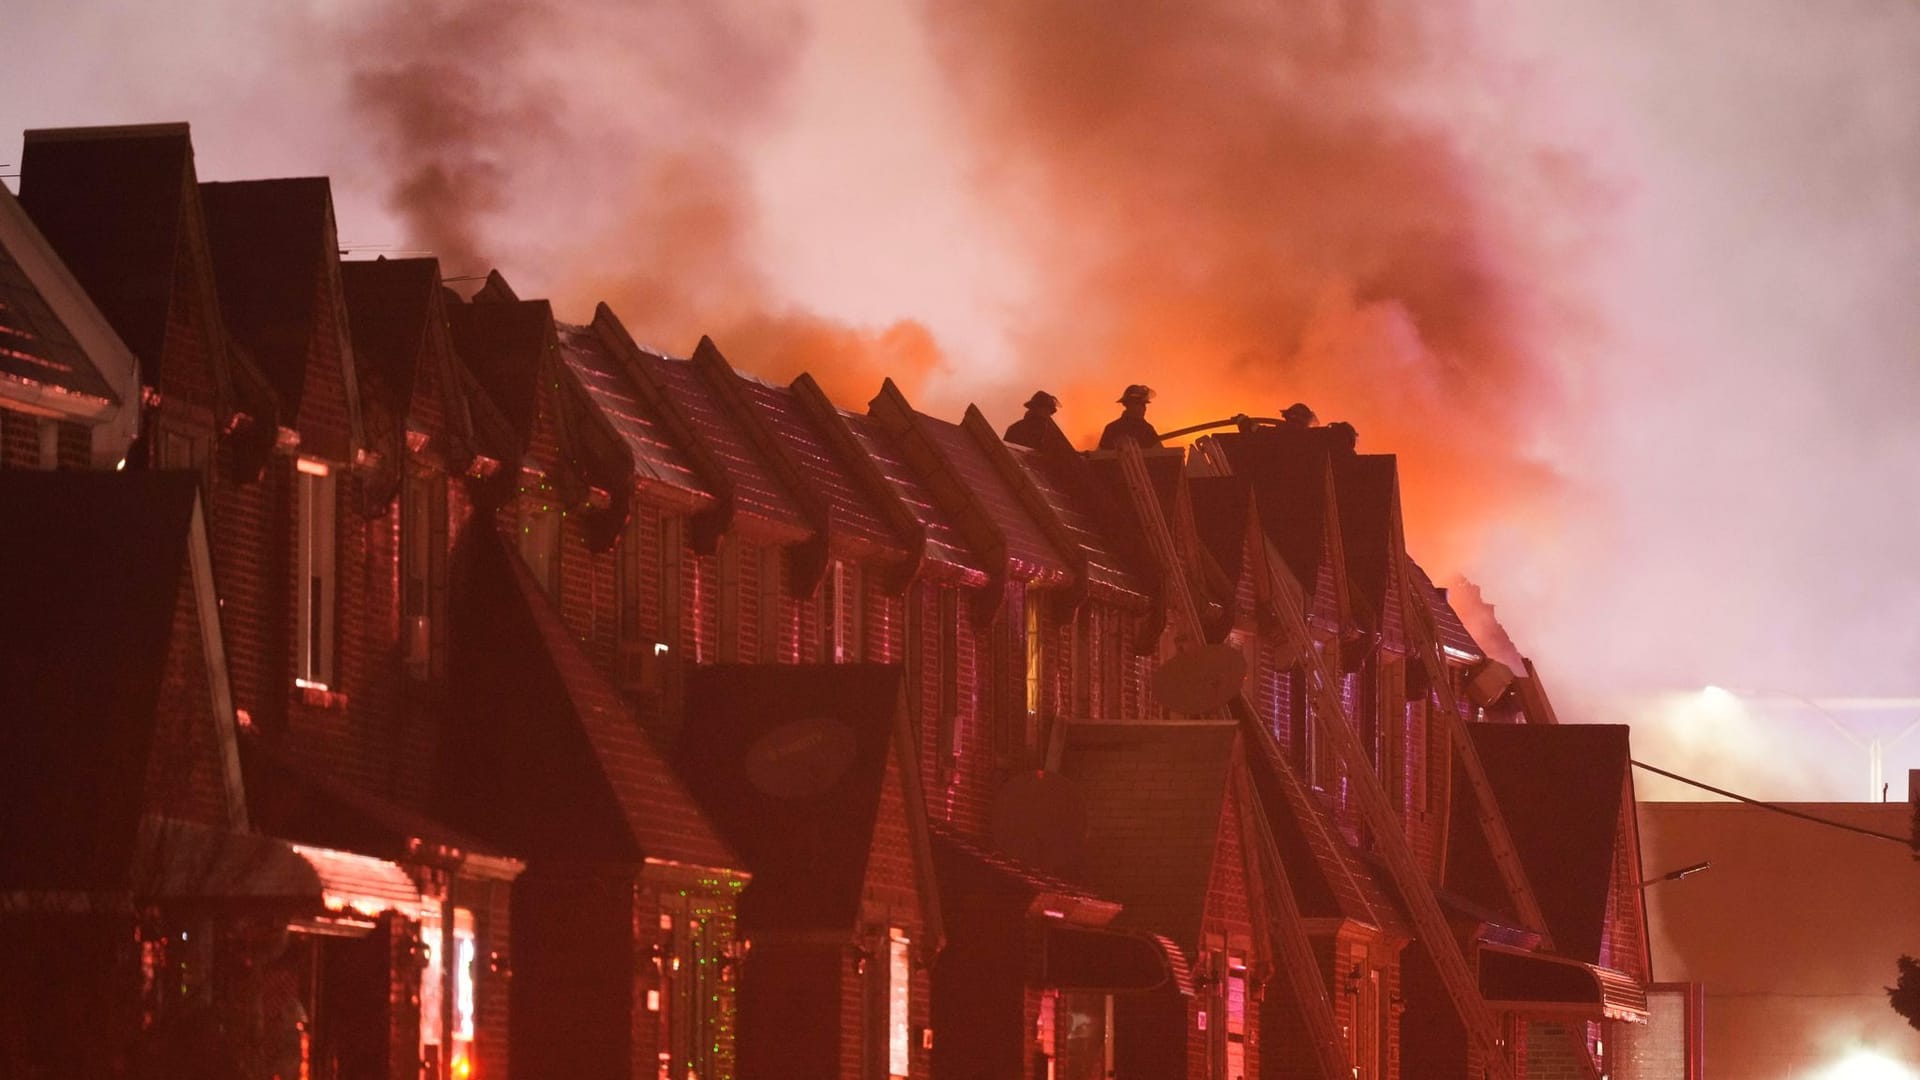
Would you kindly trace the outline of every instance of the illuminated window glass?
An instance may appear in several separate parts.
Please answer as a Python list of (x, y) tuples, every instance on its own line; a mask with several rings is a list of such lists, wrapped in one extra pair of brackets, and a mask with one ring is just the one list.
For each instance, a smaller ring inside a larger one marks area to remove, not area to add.
[(888, 1068), (890, 1077), (908, 1077), (910, 1070), (911, 1046), (910, 995), (911, 975), (910, 942), (901, 928), (891, 928), (889, 932), (887, 980), (887, 1009)]
[(1041, 614), (1042, 600), (1041, 595), (1029, 590), (1025, 606), (1025, 703), (1029, 739), (1037, 731), (1044, 695), (1043, 672), (1044, 644)]
[(458, 1042), (471, 1042), (474, 1036), (475, 1004), (476, 945), (472, 912), (458, 907), (455, 912), (453, 961), (454, 965), (454, 1039)]
[(1247, 968), (1244, 956), (1230, 953), (1227, 959), (1227, 975), (1225, 984), (1224, 1023), (1226, 1071), (1227, 1080), (1245, 1080), (1246, 1070), (1245, 1060), (1247, 1035), (1246, 1018), (1247, 990)]
[(425, 961), (421, 974), (419, 998), (420, 1038), (423, 1059), (439, 1063), (442, 1042), (444, 973), (442, 916), (439, 901), (430, 901), (423, 910), (419, 930), (419, 939)]

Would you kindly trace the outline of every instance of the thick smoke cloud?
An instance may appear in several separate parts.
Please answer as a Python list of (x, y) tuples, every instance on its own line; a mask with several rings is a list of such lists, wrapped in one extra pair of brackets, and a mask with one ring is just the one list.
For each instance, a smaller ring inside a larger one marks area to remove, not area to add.
[(808, 369), (845, 400), (862, 402), (888, 373), (910, 386), (943, 364), (940, 351), (924, 328), (908, 320), (877, 328), (856, 327), (782, 304), (757, 256), (755, 207), (744, 150), (778, 121), (795, 58), (806, 42), (806, 21), (798, 8), (737, 3), (704, 4), (484, 0), (368, 8), (337, 31), (354, 63), (348, 77), (351, 107), (367, 123), (391, 181), (387, 199), (409, 228), (408, 243), (439, 254), (450, 277), (481, 275), (496, 266), (537, 294), (554, 296), (564, 316), (584, 319), (604, 299), (640, 338), (683, 356), (706, 333), (745, 368), (782, 381)]
[[(358, 253), (434, 248), (457, 277), (495, 267), (577, 319), (608, 298), (640, 339), (680, 353), (709, 332), (740, 367), (781, 377), (809, 367), (856, 408), (885, 373), (926, 380), (917, 402), (950, 416), (969, 398), (1004, 422), (1037, 381), (1066, 397), (1069, 432), (1090, 438), (1125, 382), (1156, 384), (1161, 427), (1303, 400), (1360, 428), (1362, 450), (1400, 453), (1413, 551), (1444, 581), (1470, 576), (1545, 678), (1563, 718), (1634, 721), (1640, 754), (1761, 795), (1858, 797), (1867, 753), (1805, 704), (1701, 712), (1708, 682), (1783, 699), (1915, 694), (1920, 661), (1920, 509), (1919, 365), (1920, 7), (1908, 0), (1713, 5), (1644, 0), (1199, 3), (921, 2), (916, 24), (883, 0), (680, 3), (332, 0), (289, 3), (15, 0), (0, 34), (0, 128), (191, 120), (202, 178), (332, 175), (344, 242)], [(1882, 736), (1896, 799), (1906, 765), (1920, 761), (1919, 707), (1837, 711), (1860, 739)]]
[[(1419, 102), (1476, 59), (1470, 25), (1456, 14), (1434, 14), (1414, 5), (1237, 3), (1094, 5), (1069, 1), (933, 2), (927, 15), (980, 157), (980, 181), (1024, 235), (1041, 284), (1021, 316), (1021, 349), (1065, 397), (1082, 435), (1098, 431), (1123, 383), (1150, 382), (1163, 393), (1151, 415), (1166, 428), (1243, 411), (1271, 416), (1296, 398), (1359, 427), (1363, 450), (1400, 452), (1410, 534), (1435, 569), (1459, 569), (1485, 522), (1527, 512), (1553, 482), (1535, 447), (1535, 427), (1561, 391), (1543, 342), (1573, 327), (1540, 303), (1554, 266), (1515, 212), (1569, 216), (1584, 197), (1581, 183), (1565, 185), (1557, 202), (1517, 208), (1465, 145), (1458, 126), (1438, 123)], [(1529, 168), (1565, 167), (1564, 161), (1542, 153)]]

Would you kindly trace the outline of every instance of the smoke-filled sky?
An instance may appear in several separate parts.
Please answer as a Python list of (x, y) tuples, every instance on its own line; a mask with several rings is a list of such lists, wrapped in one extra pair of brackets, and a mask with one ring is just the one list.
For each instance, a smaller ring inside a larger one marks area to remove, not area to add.
[[(432, 250), (454, 277), (500, 267), (524, 295), (549, 295), (574, 320), (607, 299), (639, 338), (683, 354), (708, 332), (738, 366), (782, 379), (806, 368), (855, 408), (891, 373), (926, 410), (954, 415), (970, 400), (1004, 424), (1036, 385), (1061, 393), (1068, 433), (1090, 438), (1126, 382), (1155, 384), (1162, 429), (1243, 411), (1271, 416), (1297, 398), (1358, 426), (1363, 451), (1400, 453), (1410, 547), (1441, 578), (1474, 579), (1570, 719), (1635, 719), (1639, 755), (1773, 796), (1859, 798), (1868, 758), (1803, 696), (1866, 739), (1900, 735), (1920, 707), (1839, 708), (1829, 699), (1920, 695), (1920, 424), (1920, 5), (1908, 0), (1675, 4), (1652, 0), (1070, 3), (1065, 0), (791, 0), (789, 4), (604, 0), (193, 2), (10, 0), (0, 35), (0, 162), (17, 161), (17, 132), (34, 126), (190, 120), (202, 179), (331, 174), (343, 241), (359, 255)], [(1895, 798), (1920, 754), (1920, 734), (1886, 750)], [(1710, 684), (1752, 691), (1765, 702), (1673, 693)]]

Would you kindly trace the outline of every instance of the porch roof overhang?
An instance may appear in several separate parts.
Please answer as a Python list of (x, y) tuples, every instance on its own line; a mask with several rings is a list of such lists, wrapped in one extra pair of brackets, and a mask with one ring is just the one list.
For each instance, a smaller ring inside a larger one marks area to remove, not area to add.
[(1111, 928), (1082, 926), (1056, 921), (1044, 931), (1039, 982), (1048, 988), (1126, 993), (1149, 992), (1169, 987), (1190, 998), (1195, 992), (1190, 968), (1180, 947), (1164, 936)]
[(422, 893), (410, 875), (399, 865), (379, 858), (326, 848), (294, 844), (292, 850), (309, 865), (320, 882), (322, 904), (328, 911), (343, 916), (372, 918), (391, 911), (411, 920), (419, 920), (423, 906)]
[(1561, 957), (1491, 945), (1482, 946), (1480, 961), (1480, 987), (1489, 1007), (1519, 1014), (1646, 1023), (1649, 1016), (1646, 988), (1625, 972)]

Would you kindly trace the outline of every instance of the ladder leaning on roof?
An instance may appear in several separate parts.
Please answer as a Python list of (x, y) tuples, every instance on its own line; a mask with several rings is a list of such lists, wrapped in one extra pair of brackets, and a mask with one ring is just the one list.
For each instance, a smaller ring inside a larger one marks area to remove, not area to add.
[[(1477, 980), (1402, 830), (1400, 819), (1373, 769), (1324, 658), (1314, 648), (1300, 596), (1276, 580), (1274, 589), (1287, 630), (1300, 643), (1308, 686), (1319, 714), (1341, 721), (1321, 726), (1350, 778), (1377, 845), (1471, 1042), (1479, 1049), (1489, 1080), (1514, 1080), (1496, 1022), (1479, 991)], [(1149, 541), (1162, 561), (1177, 559), (1139, 448), (1125, 445), (1117, 450), (1129, 490), (1145, 519)], [(1170, 575), (1181, 618), (1199, 643), (1197, 610), (1177, 575)], [(1236, 706), (1250, 709), (1242, 691)], [(1247, 725), (1264, 732), (1262, 724)]]
[[(1243, 812), (1255, 822), (1260, 842), (1253, 845), (1255, 856), (1279, 883), (1274, 900), (1280, 914), (1270, 926), (1285, 975), (1302, 1009), (1308, 1040), (1323, 1080), (1343, 1080), (1354, 1075), (1340, 1027), (1293, 892), (1257, 799), (1243, 803)], [(1180, 569), (1181, 563), (1146, 469), (1140, 448), (1128, 443), (1118, 451), (1126, 486), (1169, 592), (1168, 600), (1177, 640), (1196, 647), (1205, 640), (1197, 606)], [(1243, 690), (1238, 692), (1231, 708), (1236, 717), (1253, 715)], [(1290, 765), (1279, 755), (1269, 754), (1287, 784), (1295, 782)], [(1243, 799), (1252, 798), (1249, 784), (1238, 787)]]
[(1404, 608), (1420, 638), (1420, 654), (1441, 710), (1446, 714), (1454, 754), (1471, 787), (1478, 821), (1504, 885), (1525, 928), (1540, 933), (1542, 949), (1553, 948), (1548, 927), (1472, 739), (1455, 690), (1447, 672), (1440, 636), (1432, 609), (1417, 592), (1402, 539), (1395, 536), (1392, 553)]

